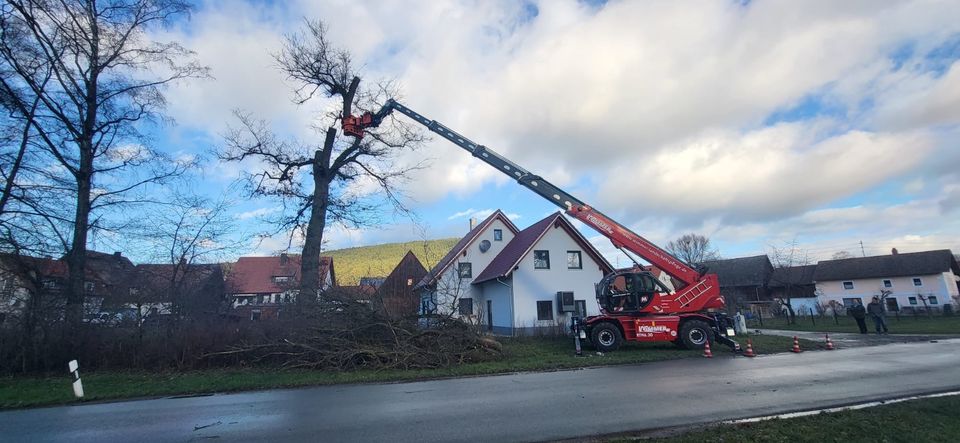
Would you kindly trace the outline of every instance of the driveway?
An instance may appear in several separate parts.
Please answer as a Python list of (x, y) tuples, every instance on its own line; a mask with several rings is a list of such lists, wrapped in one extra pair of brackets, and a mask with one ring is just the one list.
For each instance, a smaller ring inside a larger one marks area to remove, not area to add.
[(101, 442), (106, 441), (179, 442), (215, 439), (222, 441), (379, 441), (402, 442), (447, 441), (539, 441), (713, 422), (933, 392), (960, 389), (960, 339), (935, 342), (905, 343), (796, 354), (779, 354), (750, 359), (743, 357), (676, 360), (639, 365), (389, 384), (334, 386), (183, 398), (160, 399), (0, 412), (0, 435), (7, 441)]

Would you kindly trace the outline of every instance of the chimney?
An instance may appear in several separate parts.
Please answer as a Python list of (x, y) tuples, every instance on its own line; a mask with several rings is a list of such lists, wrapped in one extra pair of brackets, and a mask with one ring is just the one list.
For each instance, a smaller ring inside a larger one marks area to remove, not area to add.
[(288, 264), (289, 258), (287, 254), (288, 253), (281, 253), (280, 256), (280, 265), (284, 265)]
[(896, 248), (892, 248), (891, 253), (893, 255), (898, 255), (898, 250)]
[(473, 217), (472, 216), (469, 220), (469, 227), (471, 231), (476, 227), (477, 223), (477, 218)]
[(122, 253), (120, 251), (116, 251), (113, 253), (113, 257), (118, 259), (122, 257)]

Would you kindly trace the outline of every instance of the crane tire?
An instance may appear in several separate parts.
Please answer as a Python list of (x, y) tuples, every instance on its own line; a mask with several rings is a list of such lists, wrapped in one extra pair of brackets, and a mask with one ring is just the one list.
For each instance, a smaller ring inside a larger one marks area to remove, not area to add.
[(681, 325), (680, 330), (679, 344), (686, 349), (703, 349), (708, 341), (713, 342), (713, 330), (706, 322), (699, 320), (688, 320)]
[(594, 326), (591, 331), (590, 338), (591, 343), (596, 350), (602, 352), (611, 352), (617, 350), (623, 342), (623, 337), (618, 328), (610, 322), (604, 322)]

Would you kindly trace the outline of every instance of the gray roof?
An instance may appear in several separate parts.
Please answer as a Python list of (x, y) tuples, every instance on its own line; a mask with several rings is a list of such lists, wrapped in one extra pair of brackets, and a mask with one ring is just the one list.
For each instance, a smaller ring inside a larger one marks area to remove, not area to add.
[(854, 279), (929, 275), (951, 271), (960, 274), (960, 267), (950, 250), (935, 250), (920, 252), (835, 260), (819, 261), (814, 276), (815, 281), (825, 281)]
[(707, 273), (714, 273), (718, 275), (719, 281), (721, 287), (743, 286), (762, 286), (766, 284), (773, 269), (771, 263), (766, 255), (759, 255), (757, 256), (709, 261), (702, 264), (707, 268)]
[(774, 269), (768, 285), (770, 287), (785, 287), (789, 285), (795, 286), (800, 285), (814, 285), (814, 274), (818, 265), (805, 265), (803, 266), (798, 266), (779, 268)]

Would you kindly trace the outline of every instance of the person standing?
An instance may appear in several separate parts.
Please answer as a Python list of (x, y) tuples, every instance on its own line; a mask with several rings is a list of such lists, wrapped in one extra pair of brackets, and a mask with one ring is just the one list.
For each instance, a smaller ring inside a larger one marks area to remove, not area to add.
[(884, 311), (878, 296), (874, 296), (871, 302), (867, 307), (867, 311), (871, 316), (875, 324), (877, 334), (884, 334), (888, 333), (888, 330), (885, 319)]
[(865, 320), (866, 316), (866, 310), (862, 304), (861, 298), (856, 298), (852, 307), (847, 310), (857, 323), (859, 330), (861, 334), (867, 334), (867, 328)]

